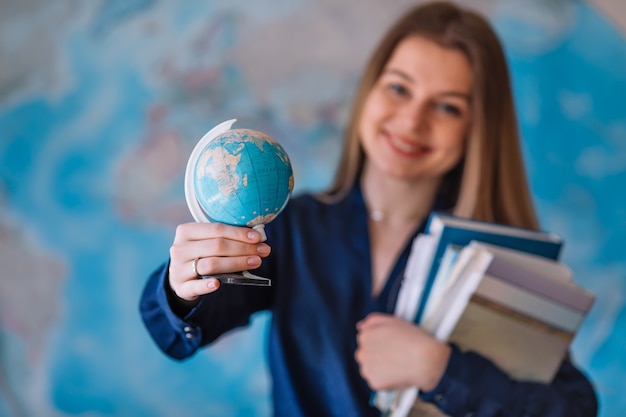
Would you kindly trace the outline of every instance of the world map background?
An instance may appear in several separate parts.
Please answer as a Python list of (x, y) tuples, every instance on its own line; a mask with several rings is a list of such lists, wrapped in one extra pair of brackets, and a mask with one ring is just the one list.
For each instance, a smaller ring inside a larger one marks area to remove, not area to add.
[[(148, 274), (166, 259), (176, 224), (192, 220), (184, 203), (182, 182), (186, 160), (198, 139), (215, 124), (236, 117), (238, 126), (261, 130), (279, 139), (293, 161), (297, 192), (323, 188), (333, 175), (348, 105), (363, 62), (386, 26), (413, 1), (361, 0), (358, 5), (329, 0), (217, 1), (116, 0), (99, 2), (12, 0), (0, 3), (0, 341), (0, 416), (270, 416), (271, 408), (264, 344), (268, 313), (258, 314), (246, 330), (231, 333), (186, 362), (174, 362), (158, 351), (139, 320), (138, 299)], [(626, 115), (622, 101), (626, 94), (626, 31), (588, 3), (571, 0), (542, 2), (467, 0), (489, 16), (503, 40), (511, 67), (529, 177), (543, 227), (566, 238), (563, 259), (573, 270), (577, 281), (597, 294), (598, 300), (573, 344), (572, 355), (598, 387), (602, 417), (624, 415), (626, 399), (621, 393), (626, 371), (626, 194)]]

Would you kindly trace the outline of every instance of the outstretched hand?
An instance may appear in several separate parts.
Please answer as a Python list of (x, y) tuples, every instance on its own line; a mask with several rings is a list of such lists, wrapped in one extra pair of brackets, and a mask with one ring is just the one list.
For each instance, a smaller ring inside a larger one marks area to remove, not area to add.
[(192, 301), (203, 295), (216, 291), (221, 283), (216, 279), (197, 279), (202, 275), (212, 275), (258, 268), (261, 264), (263, 258), (268, 256), (271, 250), (269, 245), (261, 242), (261, 234), (255, 230), (247, 227), (232, 226), (220, 223), (188, 223), (177, 226), (174, 241), (170, 249), (169, 284), (176, 295), (183, 300)]
[(392, 315), (379, 313), (372, 313), (357, 324), (357, 348), (355, 355), (362, 376), (373, 390), (399, 389), (415, 386), (424, 391), (429, 391), (435, 387), (443, 375), (449, 359), (451, 348), (446, 344), (435, 339), (418, 326)]

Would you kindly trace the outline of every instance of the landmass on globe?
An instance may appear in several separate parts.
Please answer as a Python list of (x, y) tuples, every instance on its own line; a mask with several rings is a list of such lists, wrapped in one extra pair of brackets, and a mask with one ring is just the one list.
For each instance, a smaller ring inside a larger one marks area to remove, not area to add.
[(200, 152), (195, 165), (193, 180), (195, 196), (200, 206), (211, 221), (250, 227), (261, 226), (274, 220), (287, 204), (294, 187), (294, 177), (289, 157), (281, 145), (273, 138), (261, 132), (250, 129), (231, 129), (220, 134), (211, 140)]

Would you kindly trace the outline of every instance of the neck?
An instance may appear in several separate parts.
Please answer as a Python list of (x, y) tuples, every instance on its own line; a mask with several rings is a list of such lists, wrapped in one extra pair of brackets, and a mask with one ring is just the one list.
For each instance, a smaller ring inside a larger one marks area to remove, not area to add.
[(411, 181), (401, 180), (387, 176), (373, 173), (365, 168), (360, 178), (363, 197), (371, 220), (389, 225), (404, 226), (419, 224), (424, 220), (431, 210), (439, 187), (440, 179), (423, 179)]

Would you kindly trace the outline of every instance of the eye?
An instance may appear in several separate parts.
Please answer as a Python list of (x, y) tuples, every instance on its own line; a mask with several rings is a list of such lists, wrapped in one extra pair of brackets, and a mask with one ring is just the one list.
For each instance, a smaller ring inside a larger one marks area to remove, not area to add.
[(406, 97), (410, 94), (408, 89), (403, 85), (398, 83), (389, 83), (387, 87), (388, 90), (395, 95), (400, 96)]
[(453, 104), (440, 102), (436, 104), (436, 109), (444, 113), (456, 116), (460, 116), (462, 113), (462, 109), (458, 106)]

